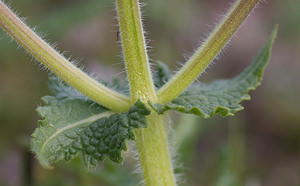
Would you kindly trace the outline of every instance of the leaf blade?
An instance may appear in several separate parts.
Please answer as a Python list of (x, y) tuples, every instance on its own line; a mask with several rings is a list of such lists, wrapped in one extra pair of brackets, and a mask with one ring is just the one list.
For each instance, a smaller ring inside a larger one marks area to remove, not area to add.
[(168, 110), (175, 110), (180, 112), (193, 114), (201, 116), (205, 118), (209, 118), (216, 114), (218, 114), (224, 117), (229, 115), (231, 116), (238, 111), (242, 110), (243, 108), (239, 103), (244, 100), (249, 100), (250, 96), (247, 94), (249, 91), (254, 89), (261, 84), (262, 78), (263, 73), (268, 62), (270, 58), (272, 46), (278, 31), (278, 27), (277, 25), (270, 37), (268, 41), (260, 52), (253, 61), (250, 66), (245, 69), (241, 74), (236, 77), (232, 79), (222, 80), (217, 80), (209, 84), (195, 84), (190, 87), (183, 93), (178, 97), (171, 101), (165, 104), (155, 103), (149, 102), (150, 106), (160, 114), (161, 114)]
[(45, 106), (40, 106), (37, 110), (43, 119), (42, 121), (39, 121), (39, 126), (32, 135), (31, 145), (31, 149), (36, 155), (42, 165), (47, 168), (52, 168), (53, 164), (61, 160), (70, 161), (78, 155), (82, 155), (84, 164), (87, 170), (90, 170), (96, 166), (98, 162), (103, 160), (107, 157), (116, 162), (121, 163), (123, 159), (121, 151), (126, 150), (126, 144), (127, 140), (134, 140), (134, 135), (133, 130), (136, 128), (147, 127), (147, 121), (145, 116), (151, 114), (146, 106), (139, 101), (130, 108), (128, 112), (116, 113), (112, 112), (88, 99), (84, 95), (78, 94), (77, 90), (60, 83), (57, 79), (50, 81), (50, 88), (55, 96), (46, 96), (42, 98)]

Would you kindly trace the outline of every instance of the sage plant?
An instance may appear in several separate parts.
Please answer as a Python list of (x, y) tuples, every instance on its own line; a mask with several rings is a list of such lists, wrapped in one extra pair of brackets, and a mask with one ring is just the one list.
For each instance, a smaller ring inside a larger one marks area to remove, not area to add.
[(176, 176), (174, 176), (173, 167), (168, 146), (166, 124), (166, 111), (173, 110), (209, 118), (217, 114), (224, 116), (230, 116), (243, 108), (239, 103), (250, 98), (247, 91), (254, 89), (260, 84), (265, 67), (270, 57), (271, 49), (278, 30), (277, 25), (269, 39), (250, 66), (245, 69), (242, 73), (233, 79), (217, 80), (209, 84), (193, 83), (197, 78), (220, 52), (247, 17), (258, 4), (260, 0), (237, 0), (203, 43), (189, 59), (179, 71), (172, 75), (164, 64), (157, 64), (157, 72), (151, 74), (149, 66), (149, 60), (146, 47), (140, 9), (139, 0), (116, 0), (116, 4), (119, 22), (120, 35), (127, 74), (128, 82), (115, 81), (111, 83), (95, 80), (71, 63), (60, 53), (43, 40), (19, 18), (9, 8), (4, 2), (0, 0), (0, 26), (15, 40), (33, 56), (58, 77), (51, 77), (49, 83), (52, 95), (41, 98), (44, 104), (36, 109), (43, 119), (38, 122), (38, 126), (32, 135), (31, 149), (42, 165), (47, 168), (51, 168), (60, 160), (70, 161), (75, 157), (81, 155), (85, 168), (90, 170), (97, 166), (98, 162), (108, 158), (113, 161), (119, 163), (123, 161), (122, 152), (127, 149), (126, 144), (127, 140), (135, 140), (145, 185), (150, 186), (176, 186)]

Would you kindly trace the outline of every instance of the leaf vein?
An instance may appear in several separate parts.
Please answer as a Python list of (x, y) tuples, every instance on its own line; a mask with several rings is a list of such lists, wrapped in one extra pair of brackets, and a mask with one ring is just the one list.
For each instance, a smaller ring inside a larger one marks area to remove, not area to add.
[(103, 117), (108, 117), (114, 113), (109, 111), (107, 112), (106, 112), (92, 116), (83, 120), (75, 122), (71, 124), (67, 125), (67, 126), (60, 129), (56, 129), (58, 130), (44, 142), (41, 148), (40, 153), (41, 154), (43, 153), (44, 149), (49, 142), (54, 138), (65, 131), (72, 128), (88, 123), (91, 123)]

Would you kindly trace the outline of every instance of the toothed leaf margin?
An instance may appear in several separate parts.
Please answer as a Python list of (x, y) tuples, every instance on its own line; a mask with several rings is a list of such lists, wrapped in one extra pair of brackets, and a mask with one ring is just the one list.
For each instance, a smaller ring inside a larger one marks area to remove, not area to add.
[(171, 101), (165, 104), (156, 104), (149, 102), (150, 106), (160, 114), (162, 114), (168, 110), (175, 110), (180, 112), (193, 114), (201, 116), (205, 118), (209, 118), (217, 114), (218, 114), (224, 117), (227, 116), (231, 116), (238, 111), (242, 110), (244, 108), (239, 104), (244, 100), (248, 100), (251, 98), (248, 94), (249, 91), (254, 89), (261, 84), (263, 73), (268, 62), (270, 58), (272, 46), (277, 32), (277, 27), (271, 35), (267, 43), (256, 57), (249, 67), (246, 68), (241, 74), (236, 77), (232, 79), (221, 80), (217, 80), (209, 84), (200, 83), (191, 85), (189, 88), (178, 97)]

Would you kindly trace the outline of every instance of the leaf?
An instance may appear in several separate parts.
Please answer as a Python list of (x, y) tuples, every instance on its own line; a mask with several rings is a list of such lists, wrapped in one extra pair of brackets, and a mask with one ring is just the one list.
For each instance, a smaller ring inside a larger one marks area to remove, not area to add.
[(69, 100), (80, 100), (87, 101), (87, 100), (91, 101), (90, 98), (87, 97), (83, 94), (74, 88), (65, 84), (60, 78), (54, 76), (49, 78), (49, 83), (48, 81), (50, 91), (51, 91), (56, 101), (61, 102), (63, 102)]
[[(49, 78), (49, 88), (53, 95), (43, 97), (42, 100), (45, 105), (38, 107), (37, 112), (42, 116), (43, 120), (38, 122), (38, 127), (32, 135), (31, 148), (44, 167), (51, 168), (51, 165), (61, 160), (70, 161), (81, 153), (85, 166), (88, 170), (96, 166), (98, 162), (104, 160), (107, 156), (113, 161), (120, 163), (123, 159), (121, 155), (121, 151), (126, 149), (126, 140), (134, 140), (133, 128), (137, 128), (146, 127), (147, 123), (145, 116), (150, 114), (150, 111), (146, 108), (144, 104), (139, 101), (126, 113), (116, 114), (101, 106), (72, 87), (63, 82), (60, 78), (54, 76)], [(155, 84), (158, 88), (164, 84), (170, 77), (170, 72), (164, 64), (158, 63), (157, 68), (157, 72), (153, 74)], [(125, 94), (129, 94), (129, 88), (128, 81), (121, 81), (117, 78), (114, 78), (112, 83), (101, 81), (102, 84), (117, 91)]]
[(246, 68), (241, 74), (236, 77), (232, 79), (222, 80), (217, 80), (209, 84), (205, 84), (201, 83), (192, 85), (184, 92), (180, 96), (169, 102), (165, 104), (154, 104), (150, 102), (148, 103), (160, 114), (161, 114), (168, 110), (174, 110), (185, 113), (189, 113), (197, 115), (202, 116), (206, 118), (212, 117), (213, 115), (218, 114), (224, 117), (230, 115), (232, 116), (235, 112), (242, 110), (243, 108), (239, 103), (244, 100), (249, 100), (250, 96), (246, 93), (249, 91), (254, 89), (261, 84), (263, 73), (266, 66), (270, 58), (272, 45), (276, 36), (278, 27), (276, 27), (268, 41), (264, 47), (257, 56), (249, 67)]
[[(147, 123), (145, 116), (150, 114), (150, 111), (146, 108), (144, 104), (139, 101), (126, 113), (117, 114), (110, 111), (95, 102), (64, 82), (59, 78), (54, 76), (49, 78), (49, 88), (53, 95), (43, 97), (42, 100), (45, 105), (37, 108), (37, 112), (42, 116), (43, 120), (38, 122), (38, 127), (32, 135), (31, 148), (36, 155), (40, 162), (44, 167), (51, 168), (51, 165), (61, 160), (70, 161), (81, 153), (85, 166), (88, 170), (96, 166), (98, 162), (104, 160), (107, 156), (113, 161), (120, 163), (123, 159), (121, 155), (121, 151), (126, 149), (126, 140), (134, 140), (133, 128), (137, 128), (146, 127)], [(162, 86), (164, 82), (168, 80), (170, 76), (168, 68), (160, 62), (157, 66), (157, 72), (153, 75), (157, 87)], [(117, 78), (114, 78), (112, 83), (101, 81), (102, 84), (119, 92), (127, 94), (129, 89), (128, 81), (121, 81)]]
[(153, 80), (154, 84), (157, 89), (161, 87), (170, 79), (172, 75), (169, 69), (164, 63), (160, 62), (158, 62), (157, 65), (157, 70), (154, 74), (153, 72)]
[[(123, 159), (121, 153), (122, 150), (126, 150), (126, 141), (135, 139), (133, 131), (136, 128), (147, 127), (147, 121), (145, 117), (151, 113), (142, 102), (138, 101), (128, 112), (123, 112), (119, 114), (111, 112), (99, 105), (84, 99), (73, 92), (67, 93), (67, 89), (63, 84), (60, 89), (55, 85), (50, 83), (51, 88), (55, 96), (46, 96), (42, 99), (46, 106), (38, 107), (37, 111), (44, 119), (38, 123), (38, 127), (32, 135), (31, 148), (36, 155), (40, 162), (44, 167), (51, 168), (51, 165), (61, 160), (70, 161), (81, 153), (86, 169), (89, 170), (96, 166), (98, 162), (103, 160), (108, 156), (113, 162), (121, 163)], [(66, 93), (69, 97), (65, 97)]]

